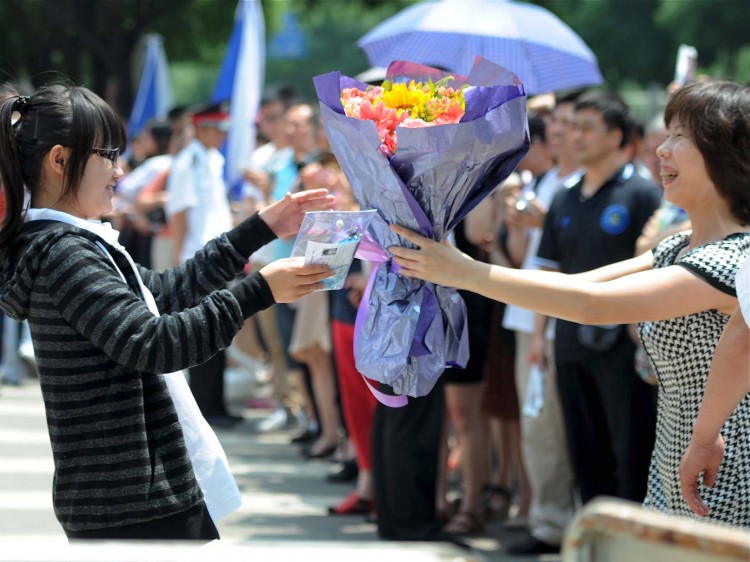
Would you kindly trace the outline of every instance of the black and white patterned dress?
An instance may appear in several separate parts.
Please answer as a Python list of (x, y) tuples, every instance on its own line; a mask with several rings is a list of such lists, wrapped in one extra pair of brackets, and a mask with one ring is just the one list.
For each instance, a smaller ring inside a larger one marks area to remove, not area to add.
[[(712, 358), (720, 336), (729, 317), (715, 309), (696, 314), (663, 321), (638, 324), (639, 333), (656, 372), (659, 383), (656, 441), (650, 467), (646, 507), (678, 515), (695, 516), (683, 498), (679, 478), (679, 463), (691, 437), (692, 427), (702, 399)], [(711, 510), (708, 519), (733, 525), (750, 526), (750, 393), (743, 400), (724, 425), (721, 433), (726, 443), (725, 458), (720, 468), (716, 484), (713, 488), (700, 487), (700, 493)], [(676, 260), (676, 255), (690, 242), (690, 232), (669, 237), (654, 250), (654, 269), (679, 264), (717, 289), (735, 296), (735, 273), (750, 251), (750, 234), (733, 234), (722, 240), (692, 249)]]

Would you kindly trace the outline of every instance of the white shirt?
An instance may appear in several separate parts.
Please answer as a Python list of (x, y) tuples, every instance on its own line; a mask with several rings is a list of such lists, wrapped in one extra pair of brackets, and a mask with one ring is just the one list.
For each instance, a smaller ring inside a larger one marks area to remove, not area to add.
[(116, 191), (118, 197), (126, 201), (131, 202), (135, 200), (140, 191), (158, 175), (169, 168), (174, 158), (170, 155), (166, 154), (156, 156), (149, 158), (117, 182)]
[[(249, 168), (255, 170), (262, 170), (270, 175), (274, 156), (279, 150), (274, 143), (269, 142), (253, 150), (251, 157)], [(274, 253), (272, 244), (267, 244), (251, 255), (249, 259), (254, 264), (261, 267), (273, 261)], [(266, 198), (260, 189), (252, 183), (245, 181), (243, 185), (243, 193), (245, 197), (253, 198), (257, 201), (264, 203)]]
[[(202, 415), (189, 388), (183, 371), (163, 375), (178, 416), (186, 445), (196, 479), (203, 492), (206, 506), (213, 520), (217, 520), (228, 515), (240, 507), (242, 502), (240, 492), (232, 475), (223, 449), (215, 434)], [(53, 220), (66, 223), (94, 233), (121, 252), (125, 256), (132, 267), (145, 301), (150, 311), (156, 316), (160, 315), (153, 296), (143, 283), (137, 268), (125, 248), (118, 243), (119, 232), (113, 229), (110, 224), (99, 221), (82, 219), (66, 213), (51, 209), (27, 209), (25, 221), (42, 220)], [(125, 277), (104, 245), (97, 244), (113, 263), (125, 282)]]
[[(569, 188), (577, 183), (583, 173), (579, 170), (565, 177), (559, 177), (559, 167), (552, 167), (542, 178), (536, 187), (536, 199), (544, 210), (548, 209), (556, 193), (563, 187)], [(535, 313), (531, 311), (512, 305), (507, 305), (505, 311), (502, 325), (507, 329), (532, 334), (534, 330), (534, 323)], [(527, 230), (528, 238), (527, 251), (521, 269), (537, 270), (539, 267), (535, 259), (542, 235), (542, 228), (532, 228)], [(531, 189), (527, 186), (524, 191)]]
[(746, 322), (750, 327), (750, 255), (748, 257), (738, 271), (736, 275), (736, 289), (740, 308)]
[(224, 165), (224, 158), (218, 150), (205, 148), (200, 142), (194, 139), (176, 156), (172, 165), (166, 187), (168, 195), (165, 211), (169, 218), (187, 209), (187, 227), (180, 257), (181, 262), (189, 259), (208, 242), (232, 227), (231, 209), (229, 204), (225, 182), (223, 177)]

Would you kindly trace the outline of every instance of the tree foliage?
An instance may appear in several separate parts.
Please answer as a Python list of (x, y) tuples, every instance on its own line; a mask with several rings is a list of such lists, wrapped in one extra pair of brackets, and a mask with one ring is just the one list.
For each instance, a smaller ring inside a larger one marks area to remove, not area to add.
[(0, 21), (14, 23), (5, 26), (6, 35), (0, 46), (0, 67), (3, 79), (35, 87), (49, 79), (50, 73), (61, 74), (87, 86), (106, 98), (120, 112), (127, 113), (132, 103), (137, 74), (134, 70), (141, 38), (150, 31), (164, 35), (167, 52), (177, 61), (186, 60), (200, 61), (210, 54), (220, 61), (232, 23), (235, 6), (233, 2), (201, 0), (4, 0), (0, 4)]
[[(31, 88), (47, 80), (49, 71), (63, 74), (101, 94), (124, 115), (131, 106), (138, 74), (141, 38), (148, 33), (162, 34), (167, 55), (177, 81), (176, 99), (194, 100), (210, 91), (224, 53), (233, 22), (237, 0), (0, 0), (0, 21), (4, 21), (4, 40), (0, 44), (0, 80), (26, 83)], [(596, 53), (605, 79), (614, 87), (627, 83), (666, 85), (673, 77), (676, 51), (680, 43), (692, 44), (698, 49), (700, 70), (742, 82), (750, 81), (750, 0), (534, 0), (568, 23)], [(409, 5), (415, 0), (263, 0), (268, 39), (280, 30), (284, 12), (293, 11), (307, 39), (308, 53), (299, 59), (267, 60), (267, 82), (286, 82), (295, 85), (302, 94), (312, 95), (311, 76), (334, 69), (353, 75), (370, 66), (355, 41), (382, 20)]]
[(699, 54), (699, 63), (702, 69), (717, 77), (737, 80), (743, 82), (750, 82), (750, 68), (746, 65), (750, 54), (750, 0), (678, 0), (662, 0), (655, 15), (656, 24), (666, 34), (673, 38), (676, 43), (685, 43), (695, 46)]

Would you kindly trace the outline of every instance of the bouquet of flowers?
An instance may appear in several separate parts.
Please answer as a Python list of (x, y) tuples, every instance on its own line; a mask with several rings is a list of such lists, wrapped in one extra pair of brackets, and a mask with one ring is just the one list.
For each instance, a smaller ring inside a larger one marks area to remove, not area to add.
[(468, 77), (452, 76), (439, 70), (403, 61), (392, 62), (383, 86), (371, 87), (334, 71), (314, 78), (323, 124), (331, 147), (362, 209), (376, 209), (367, 237), (361, 243), (358, 255), (375, 263), (358, 312), (355, 330), (355, 357), (358, 370), (368, 378), (390, 386), (403, 400), (382, 400), (391, 405), (404, 405), (406, 395), (418, 397), (429, 393), (446, 366), (465, 367), (469, 355), (465, 304), (455, 290), (400, 276), (385, 247), (410, 244), (390, 231), (389, 224), (399, 224), (440, 241), (483, 199), (510, 175), (529, 148), (524, 88), (515, 75), (501, 67), (478, 57)]
[(431, 79), (425, 83), (418, 83), (413, 80), (408, 84), (386, 81), (380, 86), (372, 86), (363, 91), (356, 87), (345, 88), (342, 92), (341, 99), (346, 117), (374, 121), (382, 143), (380, 149), (387, 158), (393, 156), (397, 150), (397, 142), (396, 127), (405, 127), (418, 128), (444, 124), (458, 123), (465, 113), (465, 100), (462, 88), (454, 89), (446, 85), (455, 80), (453, 76), (447, 76), (435, 84)]

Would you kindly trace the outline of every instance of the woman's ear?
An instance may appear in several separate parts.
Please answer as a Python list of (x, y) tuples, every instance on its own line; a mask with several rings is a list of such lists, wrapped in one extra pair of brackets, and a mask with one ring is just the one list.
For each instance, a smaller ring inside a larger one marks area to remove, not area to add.
[(50, 171), (54, 173), (55, 175), (64, 176), (67, 163), (69, 156), (69, 149), (65, 148), (59, 144), (52, 147), (48, 153), (45, 159)]

